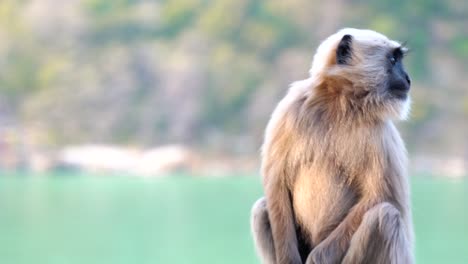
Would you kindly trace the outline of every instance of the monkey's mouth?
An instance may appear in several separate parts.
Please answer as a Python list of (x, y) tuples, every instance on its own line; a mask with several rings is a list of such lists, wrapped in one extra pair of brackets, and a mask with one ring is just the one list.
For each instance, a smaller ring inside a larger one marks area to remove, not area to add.
[(408, 91), (395, 90), (397, 91), (392, 91), (391, 93), (394, 98), (402, 100), (406, 100), (408, 96)]
[(410, 88), (410, 85), (408, 84), (398, 84), (400, 85), (395, 85), (388, 87), (391, 89), (389, 89), (391, 94), (394, 98), (402, 100), (406, 100), (407, 99)]

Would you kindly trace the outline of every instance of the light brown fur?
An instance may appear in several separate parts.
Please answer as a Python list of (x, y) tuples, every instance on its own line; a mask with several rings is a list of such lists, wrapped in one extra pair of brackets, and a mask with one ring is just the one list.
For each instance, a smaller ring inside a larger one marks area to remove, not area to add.
[[(406, 173), (406, 151), (398, 132), (391, 120), (403, 112), (405, 102), (387, 99), (382, 91), (376, 92), (386, 77), (379, 62), (384, 60), (381, 49), (396, 47), (397, 43), (371, 35), (371, 40), (355, 38), (352, 67), (341, 67), (335, 63), (336, 40), (328, 40), (328, 48), (319, 48), (319, 52), (329, 52), (315, 57), (310, 79), (295, 83), (287, 95), (277, 106), (267, 127), (262, 153), (262, 169), (265, 197), (260, 199), (252, 208), (252, 229), (258, 251), (265, 263), (320, 263), (412, 263), (412, 223), (409, 202), (409, 190)], [(315, 64), (318, 59), (322, 60), (320, 66)], [(337, 40), (348, 31), (344, 30)]]

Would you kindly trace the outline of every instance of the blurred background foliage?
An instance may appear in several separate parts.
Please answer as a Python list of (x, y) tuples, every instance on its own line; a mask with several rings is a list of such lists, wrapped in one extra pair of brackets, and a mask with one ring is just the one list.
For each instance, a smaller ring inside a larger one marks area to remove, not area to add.
[(468, 5), (462, 0), (440, 1), (375, 1), (349, 0), (311, 1), (301, 0), (279, 1), (241, 0), (114, 0), (1, 0), (0, 8), (0, 127), (13, 127), (32, 135), (29, 143), (37, 148), (55, 148), (63, 145), (97, 142), (138, 146), (150, 146), (171, 143), (185, 144), (209, 153), (256, 154), (261, 143), (263, 130), (272, 110), (291, 82), (306, 78), (314, 50), (323, 38), (345, 26), (375, 29), (397, 40), (406, 41), (411, 51), (406, 64), (414, 80), (412, 94), (414, 102), (411, 121), (401, 125), (410, 151), (468, 157), (468, 75)]
[[(286, 92), (290, 83), (307, 78), (313, 54), (320, 41), (343, 27), (370, 28), (407, 43), (411, 51), (405, 62), (413, 81), (412, 92), (413, 103), (410, 121), (399, 124), (410, 153), (413, 212), (416, 232), (416, 258), (419, 263), (467, 263), (468, 181), (446, 178), (468, 175), (468, 4), (465, 0), (366, 1), (360, 0), (79, 0), (0, 0), (0, 213), (0, 263), (41, 263), (258, 263), (249, 229), (250, 206), (262, 195), (258, 156), (265, 126), (273, 109)], [(212, 178), (195, 176), (237, 176)], [(172, 176), (147, 178), (134, 176)]]

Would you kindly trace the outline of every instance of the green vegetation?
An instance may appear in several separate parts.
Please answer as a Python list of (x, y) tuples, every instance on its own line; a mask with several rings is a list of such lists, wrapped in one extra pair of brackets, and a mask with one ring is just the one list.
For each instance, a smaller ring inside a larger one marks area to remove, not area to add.
[(371, 28), (407, 43), (411, 50), (407, 63), (414, 80), (413, 96), (416, 124), (403, 126), (411, 151), (461, 155), (468, 144), (464, 133), (447, 134), (447, 126), (452, 131), (467, 131), (466, 89), (468, 60), (467, 11), (464, 1), (411, 1), (373, 2), (359, 0), (349, 1), (334, 0), (326, 3), (322, 1), (198, 0), (145, 1), (141, 0), (75, 0), (58, 5), (52, 0), (5, 0), (0, 2), (0, 54), (2, 69), (0, 73), (0, 100), (3, 105), (2, 117), (15, 127), (21, 127), (31, 134), (47, 134), (33, 143), (42, 147), (84, 142), (104, 142), (154, 146), (163, 142), (178, 142), (193, 145), (207, 151), (220, 149), (231, 152), (256, 153), (266, 121), (273, 107), (286, 90), (289, 83), (306, 77), (313, 53), (320, 40), (344, 26)]
[[(252, 203), (262, 195), (259, 178), (249, 177), (207, 178), (186, 177), (182, 175), (164, 178), (106, 177), (88, 177), (84, 175), (57, 175), (47, 177), (24, 177), (20, 175), (13, 177), (0, 177), (0, 234), (0, 262), (7, 264), (38, 264), (87, 263), (91, 264), (158, 263), (190, 264), (199, 263), (258, 263), (254, 252), (249, 229), (249, 213)], [(468, 182), (416, 177), (413, 181), (413, 209), (417, 240), (416, 251), (417, 263), (431, 264), (442, 263), (460, 264), (468, 262), (468, 255), (465, 248), (468, 243), (467, 218)]]

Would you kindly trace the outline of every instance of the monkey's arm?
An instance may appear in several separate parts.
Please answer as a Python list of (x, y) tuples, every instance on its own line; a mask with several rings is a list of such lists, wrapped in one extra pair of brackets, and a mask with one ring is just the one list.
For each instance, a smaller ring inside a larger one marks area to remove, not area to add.
[(285, 175), (278, 175), (270, 171), (271, 174), (265, 178), (265, 193), (274, 244), (277, 264), (302, 264), (302, 261), (299, 252), (292, 207), (290, 195), (285, 179)]
[(286, 113), (293, 113), (290, 105), (294, 99), (294, 95), (285, 97), (279, 104), (275, 110), (269, 123), (265, 135), (265, 140), (262, 149), (262, 170), (264, 187), (267, 207), (275, 251), (276, 259), (276, 264), (302, 264), (302, 260), (299, 252), (294, 217), (290, 192), (295, 173), (294, 162), (290, 159), (289, 154), (294, 147), (295, 143), (296, 126), (294, 122), (297, 120)]

